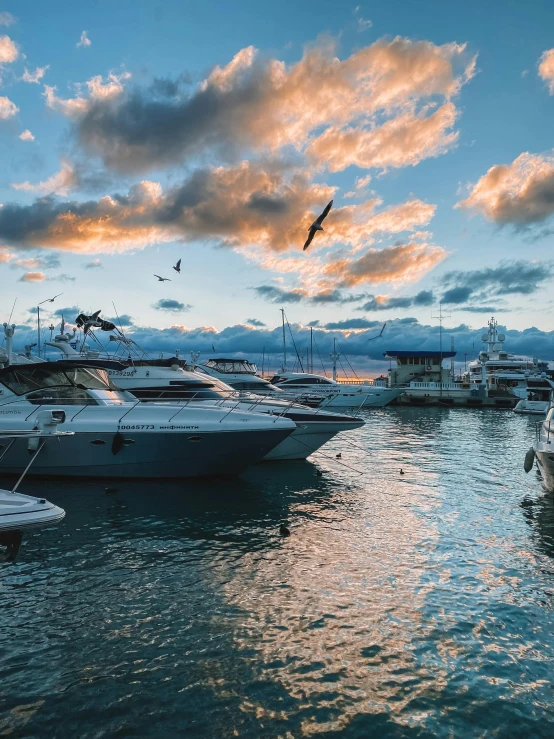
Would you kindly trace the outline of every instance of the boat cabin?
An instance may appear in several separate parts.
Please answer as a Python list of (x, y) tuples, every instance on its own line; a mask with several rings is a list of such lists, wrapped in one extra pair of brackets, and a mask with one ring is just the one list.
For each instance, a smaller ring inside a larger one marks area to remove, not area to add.
[(205, 362), (203, 366), (210, 368), (222, 374), (246, 374), (255, 375), (257, 372), (257, 366), (245, 359), (235, 359), (213, 358)]
[(423, 382), (446, 383), (451, 382), (450, 369), (442, 366), (443, 360), (453, 358), (457, 352), (448, 351), (418, 350), (389, 350), (384, 353), (386, 359), (396, 359), (396, 367), (389, 369), (389, 383), (390, 387), (406, 386), (412, 381)]
[(118, 388), (111, 382), (107, 370), (91, 366), (77, 365), (75, 361), (59, 361), (50, 363), (46, 362), (21, 365), (11, 365), (0, 370), (0, 405), (7, 404), (16, 400), (25, 400), (34, 405), (99, 405), (137, 401), (134, 397)]

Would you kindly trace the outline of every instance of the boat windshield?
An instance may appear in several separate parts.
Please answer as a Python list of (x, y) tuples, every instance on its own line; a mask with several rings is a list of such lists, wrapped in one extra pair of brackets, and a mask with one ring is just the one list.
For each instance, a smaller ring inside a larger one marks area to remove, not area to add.
[(210, 359), (205, 364), (205, 366), (225, 374), (256, 374), (257, 370), (257, 366), (254, 364), (245, 360), (221, 359)]
[(64, 392), (69, 396), (73, 397), (75, 389), (81, 391), (82, 397), (86, 397), (85, 390), (119, 390), (111, 381), (106, 370), (102, 369), (79, 367), (63, 367), (55, 366), (59, 363), (40, 363), (28, 365), (13, 365), (0, 372), (0, 382), (16, 395), (22, 395), (32, 392), (55, 388), (59, 389), (62, 396)]

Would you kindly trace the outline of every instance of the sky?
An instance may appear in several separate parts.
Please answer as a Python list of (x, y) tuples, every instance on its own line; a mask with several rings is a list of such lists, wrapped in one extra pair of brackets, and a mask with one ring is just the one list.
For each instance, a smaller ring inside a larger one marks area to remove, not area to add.
[[(506, 349), (554, 360), (553, 225), (554, 203), (554, 4), (542, 0), (450, 3), (413, 0), (335, 4), (326, 0), (278, 3), (99, 0), (89, 3), (27, 1), (0, 6), (0, 303), (3, 319), (17, 323), (16, 344), (32, 340), (37, 304), (61, 292), (54, 302), (41, 306), (45, 325), (100, 309), (106, 318), (122, 317), (123, 328), (149, 351), (223, 353), (258, 359), (263, 350), (277, 356), (282, 306), (300, 347), (305, 347), (311, 326), (326, 357), (335, 339), (359, 369), (379, 372), (386, 349), (439, 348), (439, 310), (444, 314), (444, 343), (454, 340), (459, 359), (480, 349), (481, 331), (493, 313), (507, 331)], [(307, 251), (301, 250), (310, 224), (332, 198), (334, 206)], [(384, 337), (373, 341), (386, 321)], [(181, 274), (172, 270), (181, 258)]]

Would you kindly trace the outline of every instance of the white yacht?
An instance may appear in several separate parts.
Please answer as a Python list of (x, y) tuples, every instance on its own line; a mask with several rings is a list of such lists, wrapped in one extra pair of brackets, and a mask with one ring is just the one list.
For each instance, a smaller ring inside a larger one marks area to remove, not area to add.
[(517, 404), (514, 410), (515, 412), (524, 414), (547, 415), (550, 405), (550, 398), (554, 389), (554, 382), (544, 374), (540, 376), (528, 376), (526, 379), (525, 395)]
[(283, 391), (299, 398), (304, 394), (308, 393), (314, 396), (324, 398), (323, 406), (327, 408), (337, 407), (342, 408), (355, 408), (380, 407), (388, 405), (403, 392), (404, 388), (391, 388), (369, 383), (340, 383), (335, 379), (331, 379), (320, 375), (301, 372), (282, 372), (271, 378), (271, 384)]
[[(73, 346), (72, 335), (61, 332), (53, 342), (45, 342), (50, 346), (59, 349), (67, 360), (83, 362), (105, 369), (111, 381), (120, 388), (143, 400), (177, 403), (186, 402), (190, 408), (199, 403), (204, 407), (208, 405), (250, 413), (258, 413), (288, 418), (295, 422), (296, 428), (292, 434), (268, 453), (263, 460), (282, 460), (305, 459), (340, 432), (355, 429), (365, 424), (363, 420), (352, 416), (329, 413), (320, 408), (316, 410), (293, 402), (289, 398), (281, 399), (282, 393), (251, 372), (256, 370), (254, 365), (236, 373), (242, 380), (234, 388), (224, 383), (208, 372), (194, 371), (177, 357), (166, 359), (128, 359), (122, 364), (109, 357), (100, 357), (98, 350), (80, 352)], [(249, 364), (244, 360), (216, 360), (219, 368), (223, 362), (226, 369), (232, 370), (234, 365)], [(136, 355), (144, 356), (144, 352), (128, 337), (123, 343)], [(260, 387), (264, 390), (261, 396), (253, 395), (251, 389)], [(261, 385), (244, 379), (244, 375), (260, 381)], [(272, 388), (271, 397), (265, 394), (265, 386)]]
[[(40, 411), (53, 405), (66, 415), (59, 429), (77, 432), (62, 444), (53, 444), (46, 447), (35, 464), (31, 474), (83, 477), (140, 477), (161, 478), (237, 474), (261, 459), (297, 429), (294, 421), (281, 416), (239, 411), (232, 408), (185, 403), (180, 406), (162, 403), (144, 403), (116, 387), (103, 369), (64, 360), (11, 366), (0, 369), (0, 433), (8, 426), (17, 431), (28, 431), (34, 428)], [(28, 462), (27, 444), (16, 441), (9, 456), (0, 456), (0, 471), (13, 474), (24, 469)]]
[(280, 391), (269, 382), (261, 377), (257, 374), (258, 370), (256, 365), (245, 359), (212, 358), (199, 365), (194, 366), (195, 371), (205, 373), (222, 381), (236, 390), (242, 392), (247, 392), (259, 394), (276, 394)]
[(522, 397), (526, 397), (525, 384), (518, 381), (524, 376), (540, 375), (548, 369), (548, 364), (535, 358), (520, 356), (509, 353), (504, 349), (505, 335), (498, 331), (498, 323), (493, 316), (488, 323), (488, 332), (482, 335), (481, 339), (488, 347), (480, 352), (478, 358), (470, 362), (467, 371), (463, 377), (468, 382), (481, 382), (483, 364), (485, 368), (488, 385), (492, 388), (498, 380), (499, 384), (514, 388), (514, 391)]
[(554, 492), (554, 404), (550, 405), (546, 418), (542, 424), (535, 444), (529, 450), (526, 455), (524, 467), (526, 472), (529, 472), (532, 468), (535, 459), (542, 478), (544, 486), (549, 492)]

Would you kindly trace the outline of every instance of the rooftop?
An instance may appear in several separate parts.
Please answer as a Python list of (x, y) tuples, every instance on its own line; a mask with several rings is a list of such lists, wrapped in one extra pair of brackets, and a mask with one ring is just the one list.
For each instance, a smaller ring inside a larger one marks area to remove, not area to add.
[(430, 358), (439, 358), (442, 356), (443, 359), (455, 357), (457, 352), (445, 351), (417, 350), (387, 350), (384, 354), (385, 357), (407, 357)]

